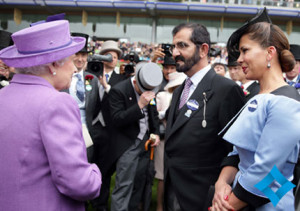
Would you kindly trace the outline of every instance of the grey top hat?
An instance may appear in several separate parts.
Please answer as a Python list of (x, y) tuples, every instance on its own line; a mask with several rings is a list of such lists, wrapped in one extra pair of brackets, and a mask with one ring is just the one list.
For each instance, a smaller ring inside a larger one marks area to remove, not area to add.
[(149, 62), (140, 62), (136, 67), (136, 72), (135, 76), (137, 84), (139, 88), (142, 92), (148, 91), (152, 91), (156, 93), (158, 92), (161, 84), (163, 80), (163, 75), (161, 69), (156, 63)]
[(112, 40), (107, 40), (109, 41), (106, 41), (102, 44), (100, 52), (100, 55), (102, 55), (109, 51), (113, 51), (117, 52), (118, 56), (118, 58), (120, 58), (122, 54), (122, 52), (120, 48), (118, 47), (118, 43)]
[(290, 50), (294, 56), (294, 57), (296, 61), (300, 61), (300, 45), (292, 44), (290, 46)]

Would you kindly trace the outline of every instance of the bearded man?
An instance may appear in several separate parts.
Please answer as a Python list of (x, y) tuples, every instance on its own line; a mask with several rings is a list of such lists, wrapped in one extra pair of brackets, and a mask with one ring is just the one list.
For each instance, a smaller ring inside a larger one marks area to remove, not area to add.
[(220, 172), (220, 166), (223, 158), (227, 155), (231, 148), (218, 134), (234, 115), (238, 112), (245, 102), (245, 97), (240, 87), (235, 82), (217, 74), (209, 64), (210, 36), (205, 26), (199, 24), (187, 23), (176, 26), (173, 30), (173, 44), (170, 50), (176, 62), (176, 68), (178, 72), (184, 72), (188, 77), (181, 86), (174, 91), (169, 113), (167, 124), (165, 140), (165, 210), (175, 211), (180, 210), (190, 211), (203, 210), (209, 187), (215, 183)]

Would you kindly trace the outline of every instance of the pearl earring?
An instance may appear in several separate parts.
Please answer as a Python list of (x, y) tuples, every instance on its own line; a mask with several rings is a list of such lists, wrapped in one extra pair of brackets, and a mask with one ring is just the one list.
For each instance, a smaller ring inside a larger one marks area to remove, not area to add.
[(55, 72), (52, 73), (54, 77), (56, 74), (56, 72)]
[(270, 61), (268, 61), (267, 68), (270, 68), (271, 66)]

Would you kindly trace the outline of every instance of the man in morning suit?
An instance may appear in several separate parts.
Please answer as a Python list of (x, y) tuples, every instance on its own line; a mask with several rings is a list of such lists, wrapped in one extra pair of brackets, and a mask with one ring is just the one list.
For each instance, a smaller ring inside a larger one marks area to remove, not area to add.
[[(138, 167), (141, 157), (145, 151), (145, 143), (149, 138), (150, 133), (155, 135), (155, 141), (151, 146), (156, 146), (160, 143), (159, 134), (159, 123), (158, 114), (155, 101), (155, 93), (157, 92), (162, 81), (162, 73), (160, 68), (157, 64), (151, 63), (143, 63), (136, 66), (136, 75), (121, 82), (111, 89), (109, 98), (111, 107), (111, 115), (113, 124), (112, 143), (110, 152), (112, 159), (116, 164), (116, 175), (115, 186), (111, 198), (111, 211), (124, 211), (137, 210), (138, 203), (141, 201), (141, 194), (134, 194), (134, 192), (141, 192), (136, 189), (143, 189), (142, 183), (133, 190)], [(144, 176), (148, 168), (140, 168), (138, 174)], [(141, 169), (146, 169), (141, 173)]]
[[(76, 66), (77, 72), (73, 74), (73, 75), (70, 87), (68, 90), (62, 90), (69, 93), (76, 101), (79, 107), (81, 116), (81, 120), (82, 124), (86, 125), (93, 142), (96, 143), (96, 134), (92, 131), (96, 131), (92, 122), (96, 118), (99, 113), (99, 93), (98, 80), (96, 76), (92, 74), (85, 71), (87, 64), (88, 52), (89, 54), (88, 48), (88, 44), (87, 46), (89, 36), (87, 34), (79, 33), (72, 33), (72, 36), (78, 36), (86, 38), (86, 42), (84, 48), (75, 54), (73, 61), (75, 66)], [(93, 158), (94, 150), (92, 145), (91, 147), (87, 148), (87, 154), (89, 162), (93, 162)]]
[(220, 165), (222, 160), (231, 149), (222, 138), (218, 136), (218, 133), (239, 110), (243, 105), (245, 101), (244, 95), (240, 87), (234, 82), (217, 74), (208, 62), (208, 55), (210, 47), (210, 36), (205, 26), (199, 24), (185, 23), (177, 26), (172, 30), (173, 38), (173, 45), (170, 49), (176, 62), (176, 68), (178, 72), (184, 72), (188, 77), (181, 86), (174, 91), (168, 115), (165, 139), (165, 206), (165, 210), (170, 211), (175, 211), (179, 210), (186, 211), (196, 211), (203, 210), (209, 187), (215, 183), (220, 172)]
[(117, 74), (114, 70), (122, 53), (121, 49), (119, 49), (117, 42), (110, 40), (103, 42), (100, 52), (100, 55), (106, 55), (110, 54), (112, 57), (112, 61), (108, 62), (103, 60), (103, 75), (99, 77), (100, 111), (99, 115), (93, 122), (97, 128), (97, 138), (98, 142), (94, 143), (94, 154), (95, 162), (98, 166), (101, 171), (102, 175), (102, 186), (100, 194), (96, 199), (92, 200), (92, 204), (95, 211), (104, 211), (108, 210), (108, 202), (110, 190), (111, 173), (108, 165), (110, 162), (108, 160), (110, 152), (109, 149), (111, 141), (111, 126), (110, 107), (108, 98), (111, 87), (114, 87), (116, 84), (125, 79), (124, 75)]

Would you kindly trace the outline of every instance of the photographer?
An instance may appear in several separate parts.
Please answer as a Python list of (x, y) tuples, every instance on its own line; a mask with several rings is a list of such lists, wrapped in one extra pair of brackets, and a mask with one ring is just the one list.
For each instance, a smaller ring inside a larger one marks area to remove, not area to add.
[(159, 58), (163, 58), (163, 65), (162, 63), (163, 69), (162, 68), (163, 74), (163, 81), (162, 83), (159, 91), (164, 91), (164, 87), (165, 87), (169, 80), (169, 74), (175, 72), (176, 72), (176, 67), (175, 60), (173, 59), (171, 54), (169, 50), (170, 46), (170, 44), (161, 44), (159, 48), (154, 52), (154, 55), (151, 61), (156, 63)]
[(134, 75), (135, 71), (135, 65), (139, 63), (140, 62), (139, 57), (136, 53), (132, 51), (133, 52), (129, 52), (131, 53), (125, 55), (124, 60), (124, 69), (123, 74), (124, 74), (126, 78), (128, 78)]
[(94, 122), (97, 127), (98, 139), (97, 137), (98, 142), (94, 143), (94, 147), (95, 161), (102, 173), (102, 185), (101, 189), (100, 196), (92, 201), (93, 209), (100, 210), (107, 210), (107, 205), (109, 196), (109, 192), (111, 175), (108, 171), (109, 169), (109, 163), (111, 163), (108, 158), (110, 153), (109, 150), (110, 145), (111, 129), (110, 104), (109, 106), (108, 96), (110, 89), (125, 78), (123, 75), (117, 74), (114, 70), (122, 53), (122, 52), (118, 47), (118, 43), (112, 40), (108, 40), (103, 43), (101, 47), (100, 55), (106, 56), (110, 54), (112, 58), (111, 62), (107, 61), (103, 61), (103, 73), (99, 75), (100, 88), (99, 86), (100, 102), (100, 112), (98, 116), (94, 121)]

